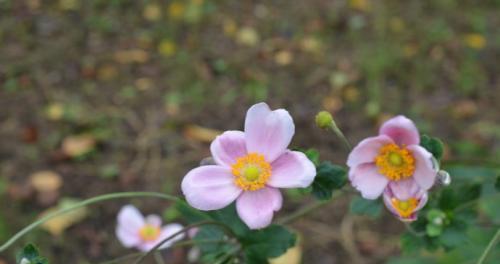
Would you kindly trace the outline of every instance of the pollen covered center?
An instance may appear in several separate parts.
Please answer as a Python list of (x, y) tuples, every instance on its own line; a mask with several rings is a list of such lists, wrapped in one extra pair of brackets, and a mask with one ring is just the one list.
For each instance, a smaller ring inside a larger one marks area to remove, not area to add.
[(412, 154), (408, 149), (404, 147), (400, 148), (397, 144), (387, 144), (380, 149), (379, 154), (375, 159), (375, 163), (377, 166), (380, 173), (385, 176), (390, 180), (395, 181), (401, 180), (412, 176), (415, 170), (415, 160)]
[(161, 231), (160, 227), (148, 224), (144, 226), (139, 230), (139, 234), (142, 240), (145, 241), (155, 241), (160, 235)]
[(402, 201), (392, 197), (391, 202), (393, 206), (401, 217), (403, 218), (407, 218), (411, 216), (411, 215), (415, 210), (418, 205), (418, 200), (415, 198), (411, 198), (407, 200)]
[(264, 187), (268, 180), (271, 175), (271, 165), (265, 160), (264, 156), (256, 153), (249, 153), (248, 155), (238, 158), (236, 162), (232, 166), (232, 173), (235, 177), (234, 182), (237, 186), (244, 190), (249, 191), (253, 191), (258, 190)]

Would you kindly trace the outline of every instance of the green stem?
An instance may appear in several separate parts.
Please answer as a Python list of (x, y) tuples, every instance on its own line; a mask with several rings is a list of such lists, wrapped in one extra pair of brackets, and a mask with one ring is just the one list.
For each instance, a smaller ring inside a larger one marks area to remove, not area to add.
[(85, 206), (103, 201), (122, 198), (139, 197), (151, 197), (163, 199), (175, 202), (182, 201), (177, 197), (161, 193), (151, 192), (121, 192), (117, 193), (106, 194), (94, 197), (77, 203), (69, 207), (61, 209), (55, 212), (49, 214), (41, 218), (27, 226), (17, 233), (0, 247), (0, 252), (4, 251), (23, 236), (35, 228), (52, 219), (56, 217), (67, 213), (77, 209)]
[(352, 149), (352, 147), (350, 143), (341, 130), (335, 125), (335, 124), (331, 126), (332, 131), (341, 139), (348, 151), (351, 151)]
[(500, 228), (499, 228), (487, 246), (481, 256), (477, 262), (477, 264), (482, 264), (486, 259), (489, 253), (496, 244), (498, 241), (500, 237)]
[(328, 200), (316, 201), (305, 206), (299, 209), (291, 214), (276, 221), (276, 223), (281, 224), (288, 224), (305, 215), (315, 210), (324, 206), (337, 197), (342, 193), (338, 191), (334, 193), (333, 192), (332, 198)]
[(134, 264), (138, 264), (142, 262), (143, 260), (154, 252), (158, 250), (162, 245), (181, 234), (186, 232), (193, 228), (205, 225), (214, 225), (218, 226), (222, 228), (226, 234), (232, 237), (236, 237), (233, 231), (224, 224), (220, 222), (211, 221), (209, 220), (205, 220), (207, 221), (203, 221), (193, 224), (187, 226), (175, 233), (166, 238), (157, 244), (151, 249), (147, 252), (139, 257), (134, 263)]
[(231, 250), (222, 255), (221, 257), (216, 260), (215, 260), (214, 264), (222, 264), (229, 260), (236, 254), (241, 250), (240, 246), (238, 245)]

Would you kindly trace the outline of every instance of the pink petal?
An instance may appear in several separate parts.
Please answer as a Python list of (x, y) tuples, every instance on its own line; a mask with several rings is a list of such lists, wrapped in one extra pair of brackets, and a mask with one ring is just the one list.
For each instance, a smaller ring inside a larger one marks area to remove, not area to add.
[(217, 164), (229, 167), (236, 162), (238, 158), (247, 155), (245, 139), (245, 134), (241, 131), (227, 131), (220, 135), (212, 142), (210, 147), (212, 155), (214, 159)]
[(428, 200), (428, 196), (427, 192), (425, 192), (421, 194), (420, 198), (419, 203), (416, 208), (415, 211), (417, 211), (423, 208), (427, 202)]
[(273, 217), (274, 211), (278, 211), (281, 207), (282, 203), (282, 196), (279, 190), (271, 187), (266, 187), (256, 191), (246, 191), (237, 199), (236, 204), (237, 212), (240, 217), (247, 225), (251, 229), (259, 229), (270, 225)]
[(379, 131), (379, 134), (383, 134), (388, 136), (392, 138), (396, 144), (400, 145), (400, 146), (404, 145), (408, 146), (409, 145), (418, 145), (420, 141), (420, 136), (418, 131), (414, 123), (409, 119), (404, 116), (400, 115), (390, 119), (383, 124)]
[[(162, 229), (159, 237), (155, 243), (154, 242), (155, 245), (159, 243), (165, 239), (169, 237), (182, 230), (183, 226), (179, 224), (175, 223), (164, 226)], [(177, 235), (161, 246), (160, 249), (163, 249), (169, 247), (176, 242), (183, 239), (185, 235), (185, 233), (180, 233), (182, 234)]]
[(389, 181), (386, 177), (380, 174), (375, 164), (365, 163), (350, 169), (349, 173), (349, 177), (351, 181), (352, 186), (361, 192), (362, 197), (366, 199), (375, 199), (379, 197), (382, 193), (387, 185)]
[(153, 215), (148, 215), (145, 220), (146, 223), (150, 225), (157, 226), (161, 226), (162, 222), (161, 217), (160, 217), (157, 215), (151, 214)]
[(309, 186), (313, 181), (316, 175), (316, 169), (313, 163), (302, 152), (294, 151), (287, 151), (272, 163), (272, 174), (267, 184), (270, 186), (277, 188), (304, 188)]
[(388, 186), (388, 189), (392, 192), (393, 196), (397, 198), (399, 200), (407, 200), (418, 195), (420, 190), (421, 190), (419, 186), (415, 181), (414, 179), (410, 178), (409, 179), (397, 181), (391, 181)]
[(246, 145), (248, 153), (258, 153), (264, 155), (268, 162), (272, 162), (282, 154), (285, 152), (294, 134), (295, 129), (292, 117), (290, 115), (286, 110), (282, 109), (271, 111), (267, 104), (263, 103), (253, 105), (247, 112), (245, 123), (245, 129)]
[(132, 231), (130, 232), (135, 232), (139, 230), (140, 228), (144, 226), (145, 222), (143, 215), (139, 212), (137, 208), (131, 205), (127, 205), (123, 207), (122, 208), (118, 214), (118, 226), (121, 226), (126, 229)]
[(181, 185), (182, 191), (185, 196), (188, 203), (193, 207), (200, 210), (215, 210), (220, 209), (228, 205), (238, 197), (242, 191), (241, 189), (234, 185), (234, 177), (229, 168), (215, 165), (204, 166), (198, 167), (190, 171), (184, 178)]
[(383, 200), (386, 207), (391, 213), (399, 217), (399, 213), (397, 211), (394, 207), (391, 200), (393, 197), (392, 193), (390, 191), (386, 190), (383, 194)]
[(393, 140), (389, 137), (385, 135), (380, 135), (375, 137), (370, 137), (363, 140), (356, 146), (354, 148), (348, 156), (347, 165), (352, 168), (358, 165), (365, 163), (373, 163), (377, 155), (379, 155), (380, 148), (385, 145), (393, 143)]
[(137, 245), (141, 243), (141, 239), (139, 235), (138, 230), (135, 232), (130, 231), (130, 229), (125, 227), (126, 226), (119, 225), (116, 229), (116, 235), (118, 239), (123, 246), (128, 248), (137, 246)]
[(412, 153), (415, 160), (415, 170), (413, 178), (416, 182), (422, 189), (426, 190), (430, 189), (433, 185), (435, 181), (437, 174), (437, 168), (434, 167), (432, 160), (432, 154), (422, 147), (417, 145), (413, 145), (408, 147), (407, 147)]

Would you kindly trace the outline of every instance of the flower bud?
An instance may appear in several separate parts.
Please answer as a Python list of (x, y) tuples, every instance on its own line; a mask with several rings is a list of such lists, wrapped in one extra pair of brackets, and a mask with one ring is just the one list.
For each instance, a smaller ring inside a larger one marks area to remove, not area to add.
[(325, 111), (321, 111), (316, 115), (315, 120), (317, 126), (322, 129), (326, 129), (330, 128), (334, 126), (334, 121), (332, 116), (329, 112)]

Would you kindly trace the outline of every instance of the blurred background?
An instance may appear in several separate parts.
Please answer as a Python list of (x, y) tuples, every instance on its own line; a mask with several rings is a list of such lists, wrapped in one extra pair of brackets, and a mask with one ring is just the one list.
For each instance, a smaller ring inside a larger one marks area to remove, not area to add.
[[(109, 192), (146, 190), (180, 194), (179, 182), (187, 171), (209, 155), (209, 143), (221, 130), (242, 129), (246, 109), (255, 102), (265, 101), (273, 108), (287, 108), (294, 118), (297, 130), (292, 146), (319, 149), (322, 158), (344, 165), (348, 153), (337, 138), (314, 127), (314, 114), (323, 109), (330, 111), (349, 139), (354, 143), (377, 132), (377, 127), (383, 120), (400, 113), (412, 118), (423, 132), (442, 138), (446, 142), (445, 162), (487, 162), (500, 160), (500, 89), (498, 60), (500, 56), (500, 1), (408, 0), (261, 1), (157, 0), (0, 0), (0, 210), (0, 241), (4, 241), (42, 214), (82, 199)], [(302, 251), (307, 263), (383, 263), (400, 255), (399, 237), (405, 227), (383, 209), (371, 217), (348, 214), (350, 197), (345, 196), (292, 225), (302, 236)], [(96, 263), (132, 252), (121, 247), (114, 235), (116, 213), (123, 204), (133, 203), (147, 213), (158, 212), (168, 221), (176, 221), (178, 214), (163, 201), (152, 199), (110, 201), (80, 210), (29, 234), (22, 240), (36, 242), (52, 263)], [(282, 216), (310, 201), (290, 190), (284, 208), (277, 216)], [(185, 249), (171, 251), (170, 263), (185, 263)], [(11, 263), (13, 254), (23, 243), (17, 243), (13, 249), (0, 256), (0, 263)]]

